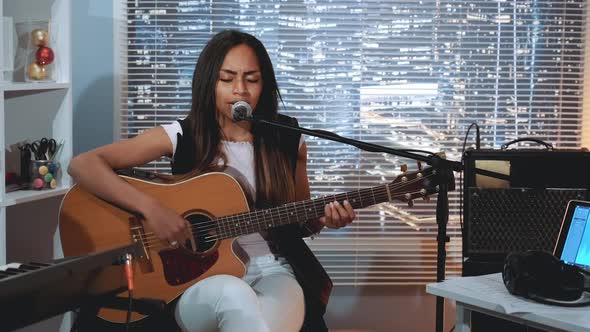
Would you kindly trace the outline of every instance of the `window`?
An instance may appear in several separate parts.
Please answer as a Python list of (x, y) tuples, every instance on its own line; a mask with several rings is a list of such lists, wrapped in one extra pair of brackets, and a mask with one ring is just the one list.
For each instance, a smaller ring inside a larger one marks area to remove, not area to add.
[[(284, 100), (284, 113), (297, 117), (302, 127), (332, 131), (346, 137), (396, 148), (444, 151), (448, 159), (459, 160), (466, 129), (474, 121), (481, 127), (482, 147), (493, 148), (520, 136), (533, 136), (550, 142), (560, 148), (577, 148), (581, 145), (583, 56), (586, 9), (584, 0), (443, 1), (439, 0), (381, 1), (274, 1), (270, 0), (182, 1), (131, 0), (122, 3), (121, 13), (126, 17), (122, 32), (120, 122), (120, 138), (131, 137), (145, 129), (183, 117), (189, 109), (191, 78), (199, 52), (210, 37), (221, 30), (235, 28), (254, 34), (262, 40), (271, 56)], [(412, 208), (401, 202), (385, 203), (358, 211), (359, 219), (350, 227), (339, 230), (326, 230), (309, 243), (336, 283), (341, 285), (422, 284), (436, 279), (436, 226), (434, 197), (429, 201), (417, 201)], [(307, 136), (310, 184), (315, 197), (381, 185), (401, 174), (400, 166), (407, 163), (411, 171), (417, 168), (415, 161), (383, 154), (366, 152), (334, 142)], [(461, 240), (459, 191), (449, 194), (450, 208), (446, 270), (447, 276), (461, 273)], [(163, 160), (148, 166), (161, 170), (167, 170), (168, 162)]]

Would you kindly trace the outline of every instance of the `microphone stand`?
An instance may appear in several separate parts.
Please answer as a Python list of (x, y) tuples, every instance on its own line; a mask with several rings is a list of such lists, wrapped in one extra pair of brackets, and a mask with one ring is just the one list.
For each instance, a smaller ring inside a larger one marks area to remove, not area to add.
[[(385, 153), (424, 162), (433, 167), (435, 173), (438, 178), (439, 187), (437, 196), (436, 213), (436, 219), (438, 228), (437, 237), (437, 272), (436, 281), (441, 283), (445, 278), (446, 251), (445, 244), (450, 240), (447, 234), (447, 227), (449, 214), (448, 197), (448, 189), (454, 190), (454, 180), (453, 171), (461, 172), (463, 167), (460, 162), (447, 160), (436, 154), (427, 155), (423, 155), (403, 150), (395, 149), (343, 137), (333, 133), (321, 130), (312, 130), (296, 126), (288, 125), (274, 121), (258, 118), (246, 118), (246, 120), (261, 124), (294, 131), (308, 135), (322, 138), (354, 146), (366, 151)], [(437, 295), (436, 306), (436, 332), (443, 332), (444, 314), (444, 298)], [(483, 171), (488, 175), (496, 173), (493, 172)], [(452, 182), (452, 186), (448, 185)]]

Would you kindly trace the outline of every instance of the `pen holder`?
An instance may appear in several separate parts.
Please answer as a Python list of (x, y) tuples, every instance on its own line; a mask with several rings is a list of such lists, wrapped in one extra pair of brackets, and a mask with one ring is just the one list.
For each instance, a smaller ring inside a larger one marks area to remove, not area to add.
[(38, 190), (47, 189), (54, 189), (58, 186), (60, 177), (60, 166), (59, 162), (54, 161), (50, 160), (31, 160), (30, 167), (30, 188)]

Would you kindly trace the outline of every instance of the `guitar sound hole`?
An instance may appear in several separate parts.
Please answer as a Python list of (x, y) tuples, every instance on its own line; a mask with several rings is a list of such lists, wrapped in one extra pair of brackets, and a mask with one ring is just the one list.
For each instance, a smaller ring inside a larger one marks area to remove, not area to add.
[(186, 218), (192, 226), (193, 236), (196, 242), (197, 248), (197, 252), (204, 252), (212, 248), (216, 244), (217, 240), (216, 224), (211, 219), (204, 215), (200, 214), (193, 214), (186, 217)]

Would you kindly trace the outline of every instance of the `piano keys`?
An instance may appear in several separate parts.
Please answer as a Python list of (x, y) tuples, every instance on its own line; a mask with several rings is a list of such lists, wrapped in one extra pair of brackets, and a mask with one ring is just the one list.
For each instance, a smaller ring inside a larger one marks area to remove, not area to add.
[(11, 331), (72, 310), (91, 303), (102, 297), (111, 296), (126, 290), (127, 286), (122, 263), (126, 254), (135, 254), (135, 245), (130, 245), (79, 257), (67, 258), (48, 263), (31, 262), (27, 263), (10, 263), (0, 267), (0, 312), (2, 316), (2, 328)]
[(0, 280), (12, 276), (36, 270), (43, 267), (49, 266), (50, 264), (34, 262), (31, 262), (26, 264), (16, 263), (11, 263), (1, 266), (0, 267)]

